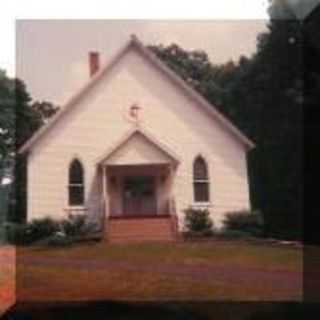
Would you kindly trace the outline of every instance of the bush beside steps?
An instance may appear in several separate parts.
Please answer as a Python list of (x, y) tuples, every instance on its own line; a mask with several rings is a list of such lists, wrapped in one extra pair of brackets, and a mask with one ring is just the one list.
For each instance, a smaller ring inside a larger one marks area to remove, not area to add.
[(210, 217), (210, 212), (206, 209), (197, 209), (190, 207), (184, 210), (185, 218), (184, 222), (185, 222), (184, 230), (182, 235), (184, 239), (197, 239), (211, 237), (215, 234), (214, 226), (213, 222)]
[(222, 239), (220, 240), (247, 239), (251, 240), (263, 237), (263, 229), (264, 223), (262, 215), (260, 211), (250, 211), (244, 210), (227, 213), (223, 222), (223, 226), (221, 230), (215, 229), (213, 222), (210, 217), (210, 212), (206, 209), (195, 209), (190, 207), (184, 211), (185, 215), (185, 229), (183, 233), (183, 238), (186, 240), (197, 240), (209, 238)]
[(67, 219), (58, 221), (48, 217), (31, 221), (30, 223), (22, 224), (7, 223), (4, 225), (7, 241), (12, 244), (19, 245), (41, 244), (55, 246), (66, 246), (83, 239), (92, 240), (98, 240), (101, 234), (96, 232), (97, 228), (95, 224), (88, 223), (84, 215), (79, 215), (70, 214)]

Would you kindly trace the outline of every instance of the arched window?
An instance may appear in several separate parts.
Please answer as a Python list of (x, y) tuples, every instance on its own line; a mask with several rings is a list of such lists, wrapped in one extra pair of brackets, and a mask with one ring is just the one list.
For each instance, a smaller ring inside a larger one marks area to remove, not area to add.
[(193, 175), (194, 197), (194, 201), (197, 202), (209, 202), (209, 182), (207, 165), (204, 159), (200, 156), (199, 156), (195, 159), (193, 167)]
[(72, 206), (80, 206), (84, 204), (84, 172), (83, 167), (80, 161), (76, 159), (71, 162), (71, 164), (69, 168), (69, 205)]

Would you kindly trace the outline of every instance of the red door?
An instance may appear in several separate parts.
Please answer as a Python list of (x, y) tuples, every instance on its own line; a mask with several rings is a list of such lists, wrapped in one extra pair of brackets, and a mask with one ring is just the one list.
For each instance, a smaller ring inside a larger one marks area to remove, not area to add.
[(155, 183), (155, 178), (152, 176), (135, 176), (133, 177), (126, 177), (124, 181), (123, 192), (124, 215), (153, 215), (157, 213), (156, 206)]

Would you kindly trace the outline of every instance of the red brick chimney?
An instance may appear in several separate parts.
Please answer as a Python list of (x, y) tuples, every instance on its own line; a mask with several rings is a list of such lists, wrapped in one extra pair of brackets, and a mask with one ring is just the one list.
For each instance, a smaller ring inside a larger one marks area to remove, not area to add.
[(90, 77), (92, 77), (95, 73), (99, 71), (100, 67), (100, 60), (99, 53), (95, 51), (91, 51), (90, 53), (89, 51), (89, 65)]

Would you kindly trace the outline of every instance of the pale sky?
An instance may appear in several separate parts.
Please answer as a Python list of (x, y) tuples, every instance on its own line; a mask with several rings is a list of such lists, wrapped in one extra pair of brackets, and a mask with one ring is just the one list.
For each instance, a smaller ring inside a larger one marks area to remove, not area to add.
[(88, 52), (93, 49), (100, 52), (102, 64), (106, 63), (120, 47), (124, 45), (132, 33), (136, 34), (144, 44), (167, 44), (176, 43), (187, 50), (200, 49), (206, 51), (212, 63), (222, 63), (232, 59), (237, 61), (240, 55), (250, 56), (256, 49), (256, 38), (259, 33), (266, 31), (267, 20), (149, 20), (17, 20), (16, 25), (16, 75), (24, 80), (30, 93), (35, 100), (47, 100), (56, 104), (61, 105), (89, 79), (88, 70)]

